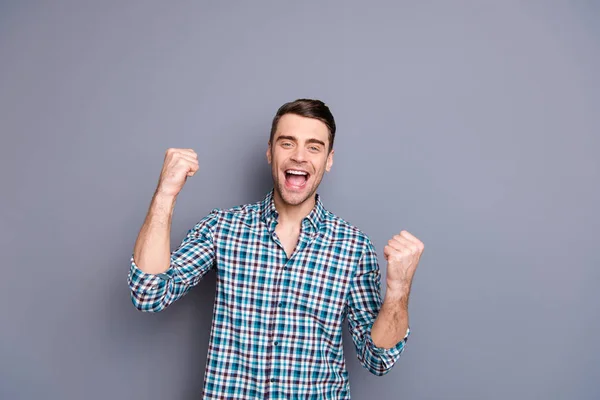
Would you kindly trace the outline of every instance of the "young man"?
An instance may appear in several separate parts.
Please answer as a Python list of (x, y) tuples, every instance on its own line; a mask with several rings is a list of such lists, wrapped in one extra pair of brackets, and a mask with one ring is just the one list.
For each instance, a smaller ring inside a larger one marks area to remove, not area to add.
[(266, 155), (272, 171), (274, 187), (261, 201), (228, 209), (215, 209), (190, 229), (179, 247), (170, 254), (170, 225), (175, 201), (186, 180), (199, 170), (197, 156), (192, 149), (169, 149), (166, 154), (158, 186), (133, 251), (128, 279), (133, 303), (140, 311), (157, 312), (163, 310), (194, 287), (211, 268), (216, 268), (217, 288), (202, 398), (270, 399), (279, 398), (350, 399), (350, 391), (342, 344), (343, 321), (346, 317), (360, 363), (373, 374), (380, 376), (389, 372), (403, 351), (409, 333), (408, 318), (408, 301), (412, 280), (424, 247), (422, 242), (405, 230), (394, 236), (384, 248), (387, 270), (385, 300), (381, 300), (379, 266), (374, 246), (363, 232), (325, 209), (317, 190), (324, 174), (333, 166), (335, 123), (328, 107), (319, 100), (300, 99), (283, 105), (274, 116)]

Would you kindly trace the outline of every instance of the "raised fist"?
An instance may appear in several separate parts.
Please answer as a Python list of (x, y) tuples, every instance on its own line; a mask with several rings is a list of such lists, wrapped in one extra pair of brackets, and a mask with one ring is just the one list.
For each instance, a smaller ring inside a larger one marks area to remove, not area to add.
[(393, 237), (384, 248), (384, 257), (388, 263), (387, 270), (387, 287), (399, 291), (410, 291), (410, 287), (421, 256), (424, 250), (424, 244), (417, 238), (406, 230), (402, 230), (401, 232)]
[(183, 187), (188, 177), (192, 177), (199, 168), (197, 155), (194, 150), (190, 149), (169, 148), (166, 153), (157, 189), (158, 193), (170, 196), (177, 196)]

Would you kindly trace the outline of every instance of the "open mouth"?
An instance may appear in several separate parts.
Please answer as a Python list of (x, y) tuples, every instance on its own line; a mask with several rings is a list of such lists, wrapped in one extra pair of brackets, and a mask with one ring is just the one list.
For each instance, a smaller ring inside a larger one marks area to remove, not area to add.
[(306, 183), (310, 176), (306, 171), (294, 169), (289, 169), (285, 171), (285, 175), (286, 185), (292, 188), (303, 188), (306, 184)]

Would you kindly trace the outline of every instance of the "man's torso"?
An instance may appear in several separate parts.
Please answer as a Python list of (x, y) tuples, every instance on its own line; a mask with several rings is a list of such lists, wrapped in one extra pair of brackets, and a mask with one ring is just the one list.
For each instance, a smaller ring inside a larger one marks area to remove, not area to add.
[(223, 393), (229, 393), (231, 398), (350, 398), (342, 342), (342, 324), (346, 313), (345, 304), (354, 269), (364, 249), (364, 237), (360, 231), (327, 211), (320, 204), (302, 224), (302, 228), (289, 258), (274, 229), (273, 216), (262, 202), (224, 210), (214, 210), (218, 219), (214, 235), (217, 288), (204, 387), (205, 398), (222, 398)]

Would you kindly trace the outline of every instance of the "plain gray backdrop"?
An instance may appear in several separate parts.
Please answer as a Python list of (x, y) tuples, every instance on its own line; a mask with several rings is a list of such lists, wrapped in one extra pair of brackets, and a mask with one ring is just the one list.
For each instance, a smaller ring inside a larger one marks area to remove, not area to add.
[(333, 168), (318, 189), (327, 208), (369, 234), (377, 248), (384, 277), (383, 247), (391, 236), (406, 228), (427, 245), (414, 281), (410, 305), (411, 336), (404, 354), (388, 376), (376, 377), (360, 366), (346, 327), (344, 342), (353, 399), (600, 399), (600, 257), (598, 253), (600, 188), (600, 2), (590, 1), (437, 1), (372, 2), (160, 2), (156, 1), (52, 2), (0, 2), (0, 145), (2, 275), (0, 279), (0, 399), (198, 399), (201, 394), (216, 280), (213, 272), (181, 300), (162, 313), (145, 315), (131, 305), (126, 279), (132, 249), (155, 188), (167, 147), (193, 147), (200, 157), (200, 172), (188, 181), (177, 201), (172, 228), (172, 247), (176, 248), (187, 230), (214, 207), (228, 207), (259, 200), (272, 185), (265, 154), (271, 118), (282, 103), (302, 97), (320, 98), (330, 106), (338, 125)]

